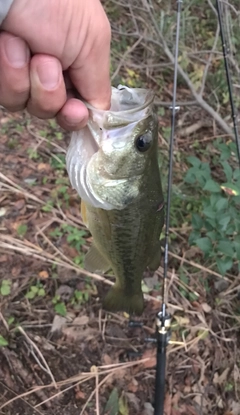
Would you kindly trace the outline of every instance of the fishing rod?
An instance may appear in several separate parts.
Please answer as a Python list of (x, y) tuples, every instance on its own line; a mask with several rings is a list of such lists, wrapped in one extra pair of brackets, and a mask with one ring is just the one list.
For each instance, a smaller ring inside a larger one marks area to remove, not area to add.
[(216, 0), (216, 7), (218, 18), (219, 25), (220, 29), (220, 33), (224, 62), (225, 70), (227, 81), (228, 86), (229, 98), (231, 109), (231, 114), (233, 123), (233, 127), (236, 144), (238, 161), (240, 168), (240, 140), (237, 122), (238, 121), (236, 107), (234, 102), (233, 91), (233, 85), (231, 77), (228, 57), (231, 51), (230, 48), (230, 42), (227, 42), (227, 37), (225, 33), (224, 24), (224, 14), (226, 16), (223, 9), (224, 5), (220, 0)]
[(181, 18), (182, 0), (177, 0), (177, 15), (176, 32), (175, 55), (174, 71), (173, 94), (173, 100), (171, 108), (171, 128), (169, 152), (169, 158), (168, 181), (166, 210), (165, 233), (164, 262), (163, 282), (162, 291), (162, 306), (156, 317), (156, 332), (157, 354), (156, 379), (155, 380), (155, 400), (154, 415), (163, 415), (164, 411), (165, 385), (166, 365), (166, 354), (167, 346), (169, 343), (171, 335), (171, 315), (167, 312), (166, 301), (167, 276), (168, 268), (169, 231), (170, 225), (171, 187), (172, 189), (173, 163), (174, 138), (175, 132), (176, 114), (179, 109), (176, 105), (177, 93), (178, 60), (179, 49), (180, 29)]

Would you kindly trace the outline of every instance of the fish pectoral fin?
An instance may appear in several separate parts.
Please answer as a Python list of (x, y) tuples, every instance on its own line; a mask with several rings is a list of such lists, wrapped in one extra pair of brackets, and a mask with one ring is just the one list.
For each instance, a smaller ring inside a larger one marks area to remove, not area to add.
[(81, 214), (84, 225), (88, 228), (87, 213), (86, 205), (85, 204), (83, 200), (81, 200)]
[(160, 265), (161, 259), (161, 243), (162, 242), (158, 241), (155, 246), (152, 252), (152, 257), (151, 255), (150, 260), (148, 264), (148, 268), (152, 271), (153, 271), (157, 270)]
[(92, 245), (85, 257), (84, 264), (85, 269), (89, 271), (90, 272), (99, 272), (104, 273), (108, 271), (111, 267), (109, 263), (96, 247), (95, 245)]

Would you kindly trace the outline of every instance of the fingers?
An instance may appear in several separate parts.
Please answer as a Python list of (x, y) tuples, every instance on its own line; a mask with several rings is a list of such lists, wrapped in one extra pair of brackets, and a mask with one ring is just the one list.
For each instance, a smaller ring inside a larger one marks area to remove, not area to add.
[[(99, 0), (94, 1), (88, 2), (89, 21), (88, 32), (85, 37), (86, 41), (80, 54), (71, 66), (69, 71), (71, 79), (81, 96), (88, 102), (95, 107), (101, 109), (109, 109), (111, 96), (110, 71), (110, 51), (111, 33), (110, 24)], [(99, 16), (96, 20), (95, 16)]]
[(70, 130), (76, 130), (81, 128), (86, 125), (88, 118), (88, 112), (86, 107), (80, 100), (72, 99), (67, 100), (67, 95), (65, 82), (63, 77), (61, 64), (56, 58), (46, 55), (35, 55), (30, 61), (30, 51), (25, 41), (17, 37), (6, 32), (0, 32), (0, 104), (12, 112), (22, 110), (26, 107), (31, 114), (40, 118), (54, 118), (56, 115), (60, 125), (65, 129)]
[(65, 85), (61, 65), (58, 59), (52, 56), (38, 54), (33, 57), (30, 64), (30, 72), (31, 94), (27, 106), (28, 112), (40, 118), (53, 118), (58, 113), (65, 103), (67, 98)]
[(0, 35), (0, 104), (11, 111), (17, 111), (25, 108), (29, 96), (30, 86), (29, 71), (30, 51), (25, 41), (6, 32), (1, 32)]
[(66, 130), (73, 131), (78, 130), (82, 128), (87, 124), (88, 118), (88, 111), (86, 107), (79, 99), (73, 98), (69, 98), (66, 103), (58, 114), (57, 117), (57, 121), (62, 128)]

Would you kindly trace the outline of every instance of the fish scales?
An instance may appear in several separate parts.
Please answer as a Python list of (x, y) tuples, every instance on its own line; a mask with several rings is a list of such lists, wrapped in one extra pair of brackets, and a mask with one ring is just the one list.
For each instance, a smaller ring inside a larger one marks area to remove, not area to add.
[[(157, 118), (152, 109), (153, 95), (145, 90), (137, 90), (126, 88), (133, 102), (127, 102), (126, 95), (115, 93), (115, 108), (122, 98), (123, 103), (118, 111), (113, 110), (110, 117), (108, 111), (102, 112), (90, 108), (91, 127), (77, 137), (73, 138), (67, 155), (67, 167), (71, 182), (82, 198), (82, 216), (93, 237), (94, 244), (85, 257), (85, 267), (92, 272), (105, 272), (111, 268), (116, 278), (116, 282), (106, 296), (103, 302), (104, 308), (111, 311), (119, 311), (123, 310), (132, 313), (141, 314), (143, 310), (143, 296), (141, 288), (143, 273), (147, 267), (154, 270), (159, 266), (161, 252), (159, 239), (164, 221), (163, 196), (158, 163), (158, 142)], [(92, 154), (90, 149), (86, 161), (86, 145), (92, 148)], [(94, 139), (93, 145), (86, 143), (87, 139)], [(84, 159), (79, 163), (84, 146)], [(124, 122), (120, 119), (123, 113)], [(99, 148), (96, 152), (96, 142)]]

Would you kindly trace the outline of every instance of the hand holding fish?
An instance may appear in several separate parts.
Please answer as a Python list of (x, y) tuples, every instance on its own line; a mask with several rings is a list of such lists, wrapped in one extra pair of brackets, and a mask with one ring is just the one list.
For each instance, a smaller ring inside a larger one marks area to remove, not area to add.
[[(4, 17), (2, 10), (8, 11), (7, 15), (0, 26), (0, 105), (11, 111), (16, 111), (27, 108), (30, 113), (40, 118), (51, 118), (56, 116), (59, 123), (63, 128), (70, 130), (76, 130), (86, 125), (88, 118), (88, 112), (86, 106), (78, 99), (74, 98), (73, 85), (82, 98), (97, 108), (108, 109), (110, 105), (110, 85), (109, 64), (111, 32), (109, 22), (99, 0), (39, 0), (0, 0), (0, 19)], [(7, 5), (11, 5), (9, 11)]]

